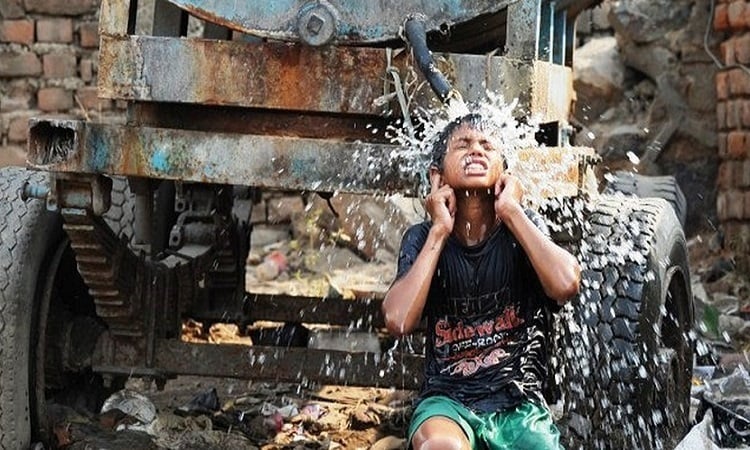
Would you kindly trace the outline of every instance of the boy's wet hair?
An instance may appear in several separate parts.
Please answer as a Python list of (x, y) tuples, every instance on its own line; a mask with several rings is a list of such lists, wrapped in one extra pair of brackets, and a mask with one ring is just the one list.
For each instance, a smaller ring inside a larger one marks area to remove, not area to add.
[(457, 129), (466, 124), (473, 129), (484, 132), (490, 131), (492, 127), (487, 119), (477, 113), (471, 113), (457, 118), (449, 122), (437, 136), (433, 143), (431, 151), (431, 159), (430, 166), (435, 167), (442, 171), (445, 156), (450, 138)]

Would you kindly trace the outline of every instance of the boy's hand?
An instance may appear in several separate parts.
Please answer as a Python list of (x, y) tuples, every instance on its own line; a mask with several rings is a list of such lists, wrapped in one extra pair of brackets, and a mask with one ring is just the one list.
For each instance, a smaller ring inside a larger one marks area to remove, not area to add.
[(520, 208), (520, 202), (523, 197), (524, 188), (519, 180), (514, 176), (506, 174), (502, 174), (495, 185), (495, 200), (494, 205), (496, 216), (501, 220), (506, 220), (508, 216)]
[(448, 185), (443, 183), (441, 174), (437, 172), (430, 172), (431, 191), (425, 201), (425, 208), (431, 218), (433, 223), (433, 227), (438, 227), (442, 235), (446, 237), (452, 232), (455, 220), (454, 218), (456, 205), (456, 200), (454, 190)]

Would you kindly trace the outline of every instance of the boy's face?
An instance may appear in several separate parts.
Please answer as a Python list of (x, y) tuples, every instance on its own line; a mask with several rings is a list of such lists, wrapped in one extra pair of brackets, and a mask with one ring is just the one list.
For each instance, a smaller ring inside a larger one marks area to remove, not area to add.
[(448, 141), (444, 160), (442, 178), (443, 182), (455, 189), (484, 189), (493, 188), (503, 171), (503, 157), (500, 149), (495, 148), (488, 135), (468, 124), (463, 124), (452, 134)]

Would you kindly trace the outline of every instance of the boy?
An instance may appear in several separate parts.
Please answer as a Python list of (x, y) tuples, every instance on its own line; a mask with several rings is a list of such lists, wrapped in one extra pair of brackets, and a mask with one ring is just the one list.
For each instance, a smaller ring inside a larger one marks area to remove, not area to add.
[(518, 179), (504, 172), (503, 150), (493, 145), (491, 124), (475, 113), (451, 122), (438, 137), (433, 149), (433, 160), (429, 169), (431, 191), (424, 204), (431, 220), (411, 227), (403, 236), (396, 278), (382, 304), (388, 331), (399, 336), (410, 333), (425, 315), (427, 322), (427, 343), (424, 381), (409, 430), (409, 444), (416, 450), (488, 448), (493, 449), (560, 449), (558, 432), (552, 421), (541, 392), (547, 373), (547, 336), (549, 332), (548, 308), (563, 304), (578, 292), (580, 268), (574, 257), (549, 239), (545, 225), (535, 213), (523, 209), (520, 203), (524, 189)]

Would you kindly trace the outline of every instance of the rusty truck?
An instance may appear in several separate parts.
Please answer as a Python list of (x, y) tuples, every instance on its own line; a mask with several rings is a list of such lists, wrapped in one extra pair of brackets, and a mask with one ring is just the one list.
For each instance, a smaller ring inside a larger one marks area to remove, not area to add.
[[(341, 0), (290, 0), (227, 2), (212, 0), (156, 0), (146, 32), (137, 0), (102, 0), (99, 21), (98, 96), (128, 103), (124, 120), (115, 123), (42, 117), (29, 121), (28, 167), (0, 170), (0, 449), (27, 448), (31, 442), (50, 440), (46, 407), (59, 393), (116, 388), (125, 377), (146, 377), (159, 383), (181, 374), (413, 389), (419, 387), (422, 356), (404, 350), (388, 358), (378, 352), (358, 353), (276, 345), (201, 345), (180, 340), (182, 321), (253, 323), (258, 320), (378, 329), (384, 327), (377, 297), (350, 300), (258, 294), (245, 285), (244, 270), (253, 228), (245, 206), (267, 192), (287, 192), (419, 195), (419, 176), (402, 171), (389, 157), (396, 145), (382, 131), (412, 113), (405, 105), (400, 79), (414, 72), (422, 87), (409, 93), (412, 107), (442, 101), (455, 89), (467, 100), (480, 100), (490, 91), (519, 101), (519, 109), (542, 120), (537, 139), (544, 152), (527, 156), (550, 167), (564, 165), (544, 217), (558, 225), (554, 238), (580, 256), (584, 270), (581, 292), (559, 320), (547, 401), (563, 405), (559, 421), (567, 446), (587, 448), (659, 448), (678, 438), (687, 426), (693, 352), (691, 295), (684, 234), (671, 205), (662, 199), (604, 195), (597, 191), (594, 150), (571, 146), (572, 67), (576, 17), (596, 0), (422, 0), (349, 2)], [(189, 19), (201, 23), (200, 35), (188, 35)], [(630, 251), (614, 256), (612, 248), (625, 245)], [(416, 24), (407, 37), (406, 24)]]

